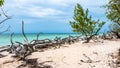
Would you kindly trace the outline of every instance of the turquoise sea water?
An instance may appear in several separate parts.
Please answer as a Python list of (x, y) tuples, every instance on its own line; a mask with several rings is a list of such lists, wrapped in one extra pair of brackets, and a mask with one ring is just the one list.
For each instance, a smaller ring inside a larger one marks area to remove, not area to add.
[[(68, 37), (70, 35), (74, 36), (78, 36), (78, 34), (62, 33), (62, 34), (57, 33), (55, 34), (56, 33), (52, 34), (48, 33), (50, 34), (41, 34), (39, 37), (40, 40), (45, 39), (47, 38), (52, 40), (53, 39), (57, 36), (63, 38)], [(10, 35), (8, 34), (2, 34), (4, 35), (0, 35), (0, 46), (7, 45), (11, 44), (10, 43)], [(13, 41), (15, 41), (24, 42), (24, 38), (22, 34), (14, 34), (13, 37)], [(27, 37), (29, 41), (34, 40), (32, 39), (36, 39), (36, 35), (38, 34), (26, 34)]]

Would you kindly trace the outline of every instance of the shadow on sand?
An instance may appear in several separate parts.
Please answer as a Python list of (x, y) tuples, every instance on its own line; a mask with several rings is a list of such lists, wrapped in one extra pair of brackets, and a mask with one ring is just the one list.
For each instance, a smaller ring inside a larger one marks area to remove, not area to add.
[(38, 63), (36, 58), (34, 59), (27, 59), (23, 62), (26, 62), (22, 64), (17, 67), (18, 68), (53, 68), (53, 67), (49, 65), (45, 65), (46, 62), (53, 62), (51, 61), (47, 61), (40, 63)]

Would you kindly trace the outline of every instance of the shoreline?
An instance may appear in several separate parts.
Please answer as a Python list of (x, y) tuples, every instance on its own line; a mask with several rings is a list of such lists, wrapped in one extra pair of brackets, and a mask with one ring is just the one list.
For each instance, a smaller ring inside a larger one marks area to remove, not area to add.
[[(40, 37), (39, 37), (40, 40), (47, 39), (47, 38), (53, 40), (57, 36), (57, 37), (65, 38), (68, 37), (70, 35), (70, 36), (80, 36), (82, 38), (83, 36), (80, 35), (80, 34), (77, 33), (44, 33), (40, 35)], [(2, 38), (2, 35), (0, 36), (1, 37), (1, 40), (5, 38), (5, 40), (2, 41), (2, 42), (0, 42), (1, 43), (0, 46), (6, 46), (6, 45), (10, 45), (10, 40), (9, 37), (10, 37), (10, 34), (3, 34), (3, 36), (5, 35), (8, 35)], [(14, 34), (15, 36), (13, 38), (14, 41), (19, 41), (20, 40), (20, 42), (24, 42), (23, 38), (24, 39), (22, 33), (21, 34), (17, 33), (17, 34)], [(36, 35), (37, 35), (37, 33), (26, 33), (26, 35), (28, 37), (28, 39), (31, 39), (29, 40), (30, 42), (31, 40), (36, 39)], [(103, 33), (98, 34), (101, 36)], [(50, 35), (49, 37), (48, 35)], [(31, 36), (30, 36), (31, 35)], [(20, 37), (19, 36), (20, 36)], [(19, 38), (18, 37), (19, 37)], [(4, 41), (4, 42), (3, 42)]]

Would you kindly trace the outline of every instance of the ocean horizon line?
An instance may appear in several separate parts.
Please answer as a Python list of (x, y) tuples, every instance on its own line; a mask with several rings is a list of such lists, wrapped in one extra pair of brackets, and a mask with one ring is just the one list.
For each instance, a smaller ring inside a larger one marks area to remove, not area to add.
[[(78, 34), (76, 33), (45, 33), (39, 32), (42, 34)], [(27, 34), (39, 34), (37, 33), (24, 33)], [(16, 34), (23, 34), (21, 33), (13, 33)], [(12, 34), (10, 33), (3, 33), (6, 34)]]
[[(36, 34), (40, 33), (43, 34), (81, 34), (79, 33), (72, 32), (70, 33), (63, 33), (61, 32), (62, 33), (55, 32), (57, 33), (53, 32), (47, 32), (49, 33), (45, 32), (46, 33), (42, 32), (38, 32), (38, 33), (26, 33), (24, 34)], [(12, 34), (10, 33), (19, 34), (23, 34), (21, 33), (16, 33), (13, 32), (9, 33), (4, 33), (1, 35), (8, 34)], [(105, 33), (103, 32), (99, 32), (99, 34)]]

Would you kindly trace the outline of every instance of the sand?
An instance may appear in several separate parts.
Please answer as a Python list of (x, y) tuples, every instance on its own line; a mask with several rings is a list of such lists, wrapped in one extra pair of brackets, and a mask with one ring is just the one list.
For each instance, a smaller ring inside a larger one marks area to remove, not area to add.
[[(50, 68), (50, 66), (54, 68), (110, 68), (109, 62), (113, 59), (112, 58), (108, 56), (108, 55), (117, 51), (120, 47), (120, 40), (112, 41), (106, 40), (105, 39), (103, 43), (99, 42), (95, 43), (94, 42), (86, 43), (83, 44), (82, 42), (78, 42), (70, 45), (67, 44), (59, 48), (55, 49), (54, 48), (45, 50), (42, 53), (41, 51), (33, 52), (32, 55), (31, 55), (26, 58), (33, 59), (37, 59), (37, 61), (36, 65), (41, 66), (39, 65), (45, 66), (49, 66)], [(10, 53), (8, 56), (1, 58), (0, 59), (0, 68), (16, 68), (22, 64), (26, 63), (22, 61), (17, 61), (17, 59), (11, 57)], [(29, 68), (29, 66), (24, 66), (26, 67), (21, 67), (22, 68)], [(33, 67), (36, 68), (38, 67)], [(7, 54), (6, 52), (5, 54)]]

